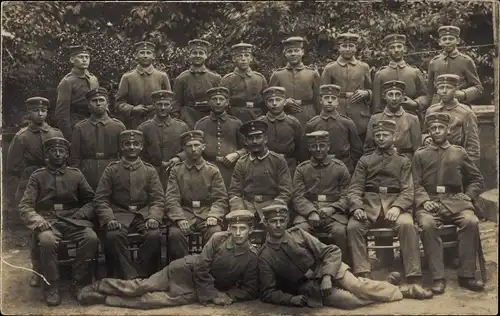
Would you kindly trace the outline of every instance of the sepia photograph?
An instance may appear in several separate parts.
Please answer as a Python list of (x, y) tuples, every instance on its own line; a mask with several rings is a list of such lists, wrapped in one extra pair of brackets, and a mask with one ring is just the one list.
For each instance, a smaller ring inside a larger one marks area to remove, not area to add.
[(497, 1), (426, 0), (298, 1), (199, 1), (6, 1), (1, 4), (1, 115), (0, 312), (4, 315), (164, 315), (180, 316), (391, 315), (498, 315), (498, 290), (500, 5)]

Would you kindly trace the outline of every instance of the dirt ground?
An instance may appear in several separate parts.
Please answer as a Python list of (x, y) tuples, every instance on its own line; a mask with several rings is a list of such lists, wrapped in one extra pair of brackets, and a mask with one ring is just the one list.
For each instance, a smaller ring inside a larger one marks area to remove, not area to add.
[[(403, 315), (418, 314), (434, 314), (449, 315), (453, 314), (470, 315), (494, 315), (498, 313), (498, 275), (497, 271), (498, 261), (498, 243), (497, 224), (490, 222), (482, 222), (480, 226), (487, 266), (489, 280), (485, 291), (481, 293), (476, 293), (465, 290), (458, 287), (455, 271), (449, 267), (446, 271), (448, 286), (444, 295), (438, 296), (429, 301), (405, 300), (397, 302), (373, 305), (352, 311), (345, 311), (327, 307), (318, 309), (284, 307), (267, 304), (257, 301), (238, 303), (228, 307), (222, 308), (211, 306), (206, 307), (196, 304), (185, 306), (144, 311), (109, 307), (102, 305), (87, 307), (78, 306), (76, 302), (70, 298), (64, 284), (62, 289), (63, 303), (55, 308), (49, 308), (43, 303), (39, 289), (30, 288), (28, 284), (30, 272), (12, 268), (2, 263), (2, 301), (1, 310), (2, 314), (43, 315), (155, 315), (209, 315), (213, 316), (224, 315), (243, 315), (247, 316), (260, 315), (316, 315), (352, 315), (367, 314), (380, 315), (399, 314)], [(4, 225), (2, 244), (2, 259), (14, 265), (30, 268), (29, 254), (27, 246), (26, 232), (20, 232), (16, 226)], [(387, 271), (379, 270), (374, 272), (374, 278), (379, 279), (384, 279)], [(431, 281), (426, 279), (427, 284)]]

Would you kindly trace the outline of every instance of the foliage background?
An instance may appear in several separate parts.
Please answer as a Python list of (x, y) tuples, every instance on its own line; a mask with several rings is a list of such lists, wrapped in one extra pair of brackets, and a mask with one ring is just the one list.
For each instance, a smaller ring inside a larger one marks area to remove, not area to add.
[[(307, 39), (305, 63), (315, 65), (321, 72), (325, 65), (336, 57), (335, 36), (344, 31), (358, 32), (363, 37), (358, 56), (372, 66), (372, 72), (387, 63), (380, 40), (389, 33), (400, 32), (408, 36), (408, 62), (426, 72), (428, 63), (439, 48), (437, 40), (437, 28), (444, 24), (456, 25), (462, 29), (462, 45), (484, 45), (493, 43), (492, 2), (474, 1), (449, 2), (423, 1), (408, 2), (388, 1), (333, 1), (321, 2), (283, 1), (214, 3), (200, 2), (185, 3), (165, 2), (142, 3), (92, 2), (13, 2), (2, 3), (2, 74), (3, 128), (14, 131), (19, 128), (26, 98), (37, 95), (48, 97), (55, 105), (57, 84), (70, 69), (67, 45), (86, 43), (93, 49), (90, 70), (99, 78), (100, 84), (114, 94), (122, 74), (134, 67), (131, 48), (133, 43), (140, 40), (154, 41), (158, 47), (156, 67), (166, 70), (172, 80), (187, 67), (185, 46), (191, 38), (202, 38), (213, 43), (213, 51), (208, 63), (209, 68), (223, 75), (233, 70), (229, 52), (230, 46), (241, 41), (252, 43), (257, 46), (253, 68), (269, 78), (270, 74), (285, 63), (282, 54), (281, 40), (289, 36), (302, 36)], [(461, 49), (474, 59), (486, 90), (478, 104), (493, 104), (493, 66), (494, 46)]]

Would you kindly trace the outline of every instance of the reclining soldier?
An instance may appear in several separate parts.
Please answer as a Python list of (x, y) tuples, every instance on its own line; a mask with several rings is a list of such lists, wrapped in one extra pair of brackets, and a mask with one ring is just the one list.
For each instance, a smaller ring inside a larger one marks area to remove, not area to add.
[(156, 273), (147, 279), (123, 280), (106, 278), (84, 288), (80, 293), (78, 300), (81, 305), (102, 304), (113, 306), (143, 309), (147, 309), (190, 304), (198, 301), (203, 304), (208, 303), (213, 303), (217, 305), (228, 305), (237, 301), (254, 300), (258, 294), (258, 275), (257, 264), (258, 260), (257, 251), (248, 239), (251, 231), (254, 215), (246, 210), (237, 210), (226, 215), (229, 225), (229, 230), (215, 233), (204, 247), (201, 254), (187, 256), (172, 262), (162, 270)]

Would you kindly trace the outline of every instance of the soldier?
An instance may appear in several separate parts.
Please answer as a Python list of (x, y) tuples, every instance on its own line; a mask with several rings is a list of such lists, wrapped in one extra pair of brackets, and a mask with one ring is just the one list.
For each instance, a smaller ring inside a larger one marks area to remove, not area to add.
[(406, 84), (402, 81), (386, 81), (382, 87), (385, 99), (387, 104), (382, 113), (375, 113), (370, 119), (367, 130), (367, 133), (364, 145), (364, 152), (367, 153), (375, 149), (376, 146), (372, 129), (374, 122), (381, 120), (390, 120), (396, 122), (396, 130), (394, 134), (394, 146), (398, 152), (406, 156), (411, 161), (414, 152), (420, 147), (422, 137), (419, 120), (417, 116), (406, 111), (403, 107), (405, 96)]
[(155, 53), (156, 45), (150, 42), (143, 41), (135, 44), (135, 51), (134, 56), (137, 62), (137, 67), (122, 76), (116, 95), (116, 109), (119, 114), (123, 116), (123, 119), (128, 129), (136, 129), (140, 124), (153, 116), (155, 112), (151, 94), (155, 91), (160, 90), (171, 90), (171, 87), (168, 75), (164, 72), (154, 68), (153, 63), (156, 57)]
[(208, 56), (210, 43), (199, 39), (195, 39), (188, 42), (190, 68), (181, 73), (175, 80), (174, 85), (174, 100), (173, 104), (174, 112), (174, 117), (179, 117), (192, 129), (196, 122), (208, 114), (209, 110), (207, 99), (206, 91), (211, 88), (220, 86), (221, 80), (220, 75), (206, 68), (205, 63)]
[[(351, 174), (354, 170), (356, 163), (362, 154), (362, 149), (363, 145), (357, 131), (355, 123), (348, 117), (339, 113), (337, 109), (339, 104), (340, 87), (336, 85), (324, 85), (320, 86), (321, 96), (320, 102), (322, 106), (322, 110), (320, 114), (311, 119), (306, 125), (305, 129), (305, 133), (310, 133), (319, 130), (324, 130), (329, 132), (330, 140), (330, 146), (329, 153), (334, 154), (336, 158), (344, 162)], [(311, 153), (307, 153), (308, 158)], [(306, 147), (304, 145), (304, 152)]]
[[(161, 241), (161, 234), (158, 228), (164, 216), (164, 201), (162, 187), (157, 173), (153, 166), (141, 160), (139, 156), (143, 148), (143, 134), (136, 130), (125, 130), (120, 135), (120, 147), (122, 155), (121, 160), (110, 163), (106, 168), (103, 173), (96, 191), (95, 199), (97, 216), (100, 226), (104, 231), (106, 260), (109, 266), (114, 268), (115, 275), (121, 279), (132, 279), (141, 276), (149, 276), (156, 271), (159, 260)], [(144, 241), (138, 252), (138, 258), (139, 272), (135, 267), (129, 255), (127, 234), (133, 232), (142, 234)]]
[(119, 136), (121, 132), (125, 130), (125, 125), (120, 121), (114, 118), (110, 118), (107, 113), (109, 101), (107, 89), (101, 88), (89, 90), (85, 96), (89, 101), (90, 117), (76, 124), (72, 136), (70, 162), (70, 166), (78, 168), (82, 172), (93, 189), (96, 189), (102, 174), (107, 165), (111, 162), (119, 159)]
[(440, 74), (455, 74), (460, 78), (455, 92), (455, 96), (459, 102), (469, 104), (480, 97), (483, 92), (483, 87), (479, 78), (474, 61), (468, 56), (462, 53), (457, 50), (457, 45), (459, 41), (460, 29), (454, 26), (442, 26), (438, 29), (439, 39), (439, 43), (443, 50), (442, 52), (431, 60), (428, 67), (427, 92), (427, 107), (439, 102), (439, 96), (435, 86), (435, 82)]
[(373, 123), (371, 130), (377, 146), (375, 151), (365, 155), (361, 158), (357, 165), (348, 190), (348, 197), (350, 204), (350, 218), (347, 227), (347, 234), (354, 265), (354, 272), (361, 277), (368, 278), (371, 271), (365, 238), (368, 230), (375, 225), (384, 227), (388, 225), (397, 232), (400, 243), (401, 253), (407, 282), (414, 285), (411, 297), (418, 299), (428, 299), (433, 297), (432, 292), (421, 287), (422, 279), (422, 273), (420, 259), (419, 236), (413, 221), (413, 201), (414, 195), (413, 180), (411, 170), (411, 161), (403, 155), (397, 153), (393, 145), (394, 141), (394, 134), (397, 129), (395, 122), (388, 120), (378, 120)]
[[(471, 109), (457, 100), (456, 96), (456, 92), (460, 78), (458, 76), (450, 74), (444, 74), (437, 77), (436, 84), (441, 101), (431, 106), (427, 111), (427, 115), (434, 113), (448, 113), (451, 117), (451, 121), (449, 126), (447, 139), (451, 144), (460, 146), (464, 148), (474, 163), (479, 167), (480, 153), (480, 145), (479, 134), (476, 115)], [(432, 141), (430, 135), (426, 132), (423, 136), (424, 144), (428, 144)]]
[(230, 106), (228, 110), (229, 114), (235, 116), (243, 122), (253, 120), (262, 115), (265, 109), (265, 105), (262, 96), (262, 91), (268, 87), (267, 81), (262, 74), (251, 69), (250, 66), (253, 60), (253, 44), (239, 43), (231, 47), (232, 59), (236, 66), (233, 72), (228, 74), (222, 78), (221, 85), (225, 87), (229, 90), (230, 100)]
[(204, 247), (201, 254), (188, 256), (175, 260), (163, 269), (147, 279), (123, 280), (106, 278), (84, 288), (80, 293), (78, 300), (81, 305), (87, 305), (103, 303), (112, 306), (146, 309), (175, 306), (194, 303), (198, 301), (203, 304), (212, 303), (219, 305), (228, 305), (234, 302), (251, 300), (256, 298), (258, 294), (257, 250), (248, 241), (254, 215), (250, 212), (245, 210), (238, 210), (225, 215), (229, 225), (228, 231), (215, 233)]
[(151, 93), (151, 97), (155, 111), (155, 116), (151, 119), (141, 124), (137, 129), (144, 134), (144, 149), (142, 153), (142, 158), (147, 162), (154, 166), (160, 178), (164, 191), (168, 180), (168, 171), (171, 166), (185, 157), (182, 153), (182, 145), (180, 139), (180, 135), (188, 131), (189, 127), (181, 120), (171, 117), (172, 108), (173, 92), (166, 90), (158, 90)]
[(338, 36), (337, 41), (340, 43), (339, 50), (340, 55), (337, 60), (328, 64), (323, 71), (321, 78), (321, 85), (334, 84), (340, 86), (342, 91), (339, 96), (340, 100), (339, 105), (339, 112), (346, 115), (354, 121), (358, 134), (363, 142), (366, 134), (367, 124), (371, 114), (370, 106), (372, 94), (371, 88), (372, 84), (369, 65), (364, 62), (357, 60), (355, 56), (359, 39), (359, 35), (350, 33), (343, 33)]
[(296, 117), (303, 126), (320, 111), (318, 102), (319, 94), (320, 76), (316, 68), (309, 66), (305, 66), (302, 62), (302, 58), (304, 54), (303, 45), (305, 41), (302, 37), (291, 37), (281, 42), (284, 44), (284, 54), (287, 61), (287, 65), (277, 70), (271, 75), (270, 82), (270, 86), (281, 86), (285, 88), (288, 98), (286, 99), (285, 108), (288, 113)]
[(286, 229), (289, 220), (287, 207), (283, 205), (271, 205), (263, 209), (267, 227), (267, 235), (265, 243), (259, 252), (259, 267), (261, 300), (268, 303), (301, 307), (305, 306), (314, 307), (330, 306), (345, 309), (352, 309), (378, 302), (398, 301), (404, 297), (398, 288), (390, 283), (355, 277), (349, 270), (348, 266), (341, 261), (341, 251), (334, 245), (326, 245), (305, 231), (297, 227)]
[[(407, 64), (403, 57), (407, 50), (406, 41), (406, 36), (401, 34), (390, 34), (383, 39), (383, 43), (387, 50), (390, 61), (388, 65), (384, 66), (376, 72), (373, 82), (373, 112), (376, 113), (383, 111), (384, 107), (385, 91), (383, 87), (386, 82), (391, 81), (401, 81), (405, 83), (404, 92), (404, 99), (401, 104), (405, 111), (415, 115), (420, 119), (422, 116), (422, 110), (426, 108), (427, 87), (422, 72), (418, 69)], [(371, 133), (367, 131), (367, 137)]]
[(293, 176), (297, 164), (297, 160), (301, 159), (301, 146), (303, 131), (301, 124), (298, 119), (293, 116), (285, 114), (284, 109), (286, 102), (286, 90), (282, 87), (270, 87), (264, 91), (265, 100), (268, 110), (267, 114), (258, 119), (266, 122), (268, 126), (267, 135), (268, 141), (267, 146), (272, 151), (283, 155), (287, 163), (291, 176)]
[(62, 132), (66, 139), (72, 140), (72, 130), (75, 125), (82, 120), (88, 118), (90, 114), (89, 112), (88, 101), (85, 96), (88, 91), (99, 87), (98, 79), (92, 74), (88, 70), (90, 62), (90, 49), (86, 46), (70, 46), (70, 61), (73, 67), (70, 72), (61, 80), (57, 88), (57, 99), (54, 117), (57, 126)]
[(220, 232), (223, 218), (228, 210), (227, 193), (222, 176), (217, 166), (205, 161), (202, 156), (205, 146), (203, 131), (195, 130), (181, 134), (181, 140), (186, 156), (186, 160), (172, 168), (169, 176), (166, 193), (166, 211), (169, 218), (174, 224), (169, 229), (167, 250), (171, 261), (189, 255), (189, 248), (187, 236), (195, 232), (201, 232), (206, 243), (215, 232)]
[(293, 186), (294, 190), (293, 199), (294, 209), (300, 214), (293, 220), (293, 225), (303, 229), (310, 233), (322, 230), (328, 234), (329, 239), (333, 239), (334, 244), (338, 246), (342, 253), (345, 262), (350, 262), (347, 257), (347, 234), (346, 227), (348, 222), (347, 213), (348, 209), (347, 190), (350, 180), (350, 173), (343, 162), (328, 154), (331, 145), (328, 131), (317, 131), (306, 135), (310, 151), (312, 155), (311, 159), (299, 165), (293, 179)]
[(92, 228), (92, 220), (94, 216), (94, 208), (93, 204), (94, 192), (81, 172), (77, 169), (65, 166), (69, 151), (69, 142), (61, 137), (51, 137), (44, 142), (44, 148), (48, 160), (47, 167), (36, 170), (30, 177), (19, 207), (21, 218), (34, 235), (39, 249), (40, 271), (50, 284), (44, 284), (44, 298), (47, 306), (58, 306), (61, 302), (59, 291), (59, 272), (57, 259), (58, 243), (62, 238), (78, 242), (72, 270), (72, 277), (73, 281), (70, 290), (75, 297), (81, 288), (92, 281), (92, 276), (87, 262), (95, 257), (99, 240)]
[(204, 131), (204, 137), (206, 146), (203, 155), (208, 161), (216, 165), (221, 173), (226, 187), (229, 187), (234, 165), (239, 158), (247, 152), (242, 148), (244, 144), (242, 135), (239, 132), (242, 122), (237, 118), (227, 114), (226, 110), (228, 105), (229, 90), (223, 87), (215, 87), (207, 91), (207, 95), (209, 99), (208, 103), (211, 109), (210, 114), (198, 121), (195, 125), (195, 130), (200, 130)]
[(245, 136), (245, 145), (249, 153), (243, 156), (237, 161), (233, 174), (230, 187), (228, 191), (230, 200), (229, 201), (231, 210), (246, 209), (259, 215), (259, 221), (262, 222), (264, 218), (261, 212), (261, 208), (276, 203), (288, 204), (291, 198), (292, 184), (290, 173), (288, 169), (286, 161), (283, 156), (272, 151), (267, 148), (267, 131), (268, 127), (266, 122), (258, 120), (254, 120), (243, 124), (239, 131)]
[(416, 220), (421, 228), (421, 238), (433, 281), (432, 291), (436, 294), (443, 294), (446, 286), (444, 272), (442, 239), (439, 234), (439, 229), (443, 224), (452, 223), (457, 226), (459, 266), (457, 270), (459, 285), (473, 291), (483, 291), (484, 283), (474, 279), (476, 267), (476, 256), (480, 241), (478, 226), (478, 219), (474, 213), (473, 203), (483, 188), (483, 177), (464, 148), (449, 143), (446, 138), (447, 131), (451, 126), (453, 119), (449, 114), (436, 112), (428, 115), (426, 121), (432, 140), (431, 144), (418, 150), (413, 159), (413, 174), (415, 185)]

